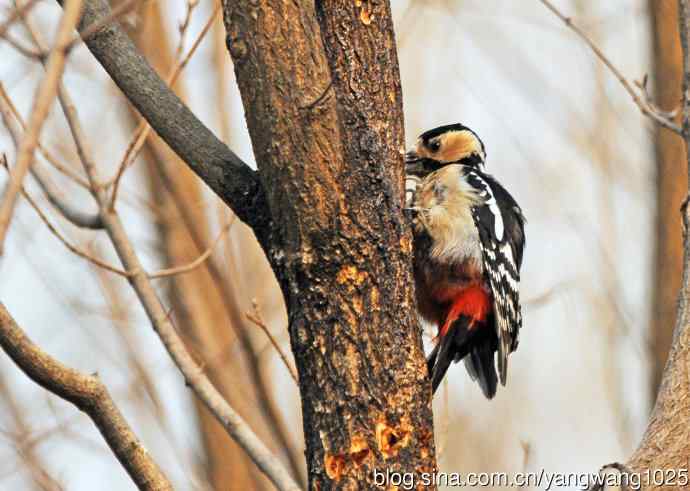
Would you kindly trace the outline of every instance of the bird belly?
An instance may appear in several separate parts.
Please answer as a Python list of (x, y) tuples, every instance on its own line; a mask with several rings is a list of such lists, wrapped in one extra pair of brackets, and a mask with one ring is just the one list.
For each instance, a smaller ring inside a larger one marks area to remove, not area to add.
[(445, 319), (449, 305), (469, 288), (477, 286), (489, 291), (483, 277), (482, 261), (473, 254), (460, 256), (458, 248), (453, 254), (437, 257), (429, 253), (430, 245), (424, 253), (424, 240), (420, 240), (415, 255), (415, 266), (416, 294), (419, 312), (424, 319), (438, 325)]
[(458, 165), (449, 165), (429, 176), (420, 184), (415, 193), (414, 203), (417, 214), (414, 223), (415, 247), (415, 273), (418, 309), (425, 320), (439, 324), (444, 320), (450, 304), (466, 289), (472, 285), (484, 286), (483, 267), (480, 238), (471, 212), (472, 206), (480, 202), (480, 198), (466, 181)]

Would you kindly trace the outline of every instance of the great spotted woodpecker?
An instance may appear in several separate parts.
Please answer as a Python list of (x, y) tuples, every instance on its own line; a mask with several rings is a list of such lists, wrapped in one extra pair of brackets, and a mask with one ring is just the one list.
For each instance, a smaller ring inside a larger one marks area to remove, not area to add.
[[(478, 382), (485, 396), (490, 399), (495, 395), (498, 378), (504, 386), (507, 378), (508, 355), (518, 347), (518, 335), (522, 320), (519, 299), (519, 279), (525, 241), (524, 229), (525, 219), (516, 201), (484, 168), (486, 153), (483, 143), (473, 131), (459, 123), (439, 127), (423, 133), (419, 138), (415, 148), (406, 154), (406, 175), (418, 182), (408, 205), (413, 217), (414, 245), (414, 271), (418, 309), (422, 318), (439, 326), (436, 344), (427, 361), (434, 393), (452, 362), (463, 359), (470, 377)], [(494, 355), (497, 351), (498, 376)]]

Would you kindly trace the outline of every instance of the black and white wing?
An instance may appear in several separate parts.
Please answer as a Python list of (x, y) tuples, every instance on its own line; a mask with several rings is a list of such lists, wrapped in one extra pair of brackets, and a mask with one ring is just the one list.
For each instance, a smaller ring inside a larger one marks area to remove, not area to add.
[(522, 322), (519, 293), (520, 270), (525, 242), (524, 229), (525, 219), (518, 205), (509, 193), (491, 176), (475, 170), (467, 170), (466, 177), (469, 184), (476, 189), (484, 203), (472, 208), (473, 219), (478, 231), (481, 244), (484, 273), (492, 291), (496, 331), (498, 339), (498, 367), (501, 383), (505, 386), (507, 375), (508, 355), (517, 348), (519, 332)]

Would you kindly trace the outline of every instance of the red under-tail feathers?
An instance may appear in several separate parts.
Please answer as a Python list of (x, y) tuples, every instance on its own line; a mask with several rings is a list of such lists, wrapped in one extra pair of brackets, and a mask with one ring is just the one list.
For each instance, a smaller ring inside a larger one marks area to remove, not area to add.
[(491, 298), (489, 293), (479, 285), (475, 284), (470, 286), (457, 295), (448, 309), (444, 323), (439, 329), (438, 342), (427, 361), (429, 372), (432, 376), (432, 386), (435, 393), (452, 362), (465, 358), (465, 366), (473, 380), (477, 380), (487, 398), (491, 398), (496, 394), (497, 378), (494, 363), (494, 352), (496, 348), (495, 334), (490, 331), (489, 318), (492, 314)]
[(480, 322), (484, 322), (491, 310), (491, 301), (489, 293), (477, 283), (464, 289), (454, 299), (446, 315), (446, 319), (439, 332), (439, 337), (443, 338), (452, 324), (462, 315), (467, 316), (470, 320), (471, 325)]

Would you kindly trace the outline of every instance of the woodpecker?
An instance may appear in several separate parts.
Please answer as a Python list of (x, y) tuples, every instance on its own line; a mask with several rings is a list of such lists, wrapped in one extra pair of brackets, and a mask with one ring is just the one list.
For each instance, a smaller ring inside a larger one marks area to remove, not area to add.
[[(525, 241), (524, 229), (525, 219), (516, 201), (496, 179), (485, 172), (486, 151), (483, 143), (474, 131), (461, 124), (450, 124), (424, 132), (418, 139), (415, 148), (406, 153), (406, 174), (416, 185), (407, 207), (411, 211), (414, 240), (414, 272), (418, 310), (422, 318), (438, 327), (436, 343), (426, 362), (435, 392), (452, 362), (463, 360), (470, 377), (477, 381), (486, 397), (490, 400), (496, 393), (498, 378), (504, 386), (507, 378), (508, 356), (518, 347), (518, 335), (522, 322), (519, 294), (520, 271)], [(495, 352), (497, 356), (498, 374), (496, 370)]]

